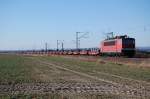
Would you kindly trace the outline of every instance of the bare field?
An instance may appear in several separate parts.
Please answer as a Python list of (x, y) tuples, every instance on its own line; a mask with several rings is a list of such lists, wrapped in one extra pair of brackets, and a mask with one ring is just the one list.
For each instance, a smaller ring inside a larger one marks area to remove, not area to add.
[(105, 59), (99, 59), (95, 61), (89, 60), (94, 58), (87, 59), (86, 57), (82, 58), (83, 57), (53, 56), (32, 56), (10, 55), (6, 55), (2, 54), (4, 55), (0, 55), (0, 96), (3, 98), (9, 98), (13, 97), (20, 98), (43, 98), (58, 99), (62, 98), (69, 99), (102, 99), (100, 98), (118, 99), (122, 98), (127, 99), (135, 99), (139, 98), (148, 99), (150, 98), (150, 82), (149, 84), (150, 78), (150, 68), (145, 67), (143, 68), (137, 66), (133, 67), (128, 64), (127, 65), (123, 64), (117, 64), (110, 62), (102, 61)]

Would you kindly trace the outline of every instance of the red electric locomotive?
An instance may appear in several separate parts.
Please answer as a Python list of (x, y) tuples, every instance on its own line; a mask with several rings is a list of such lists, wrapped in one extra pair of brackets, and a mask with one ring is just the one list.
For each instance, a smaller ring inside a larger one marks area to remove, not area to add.
[(127, 37), (127, 35), (123, 35), (125, 36), (117, 36), (112, 38), (108, 38), (101, 42), (101, 46), (100, 51), (101, 49), (101, 54), (117, 55), (130, 56), (130, 57), (134, 56), (135, 52), (135, 39), (133, 38)]

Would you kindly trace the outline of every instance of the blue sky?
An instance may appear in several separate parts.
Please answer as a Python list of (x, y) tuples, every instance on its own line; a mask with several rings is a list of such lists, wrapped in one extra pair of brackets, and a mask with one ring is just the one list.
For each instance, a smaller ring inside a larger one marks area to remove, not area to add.
[(113, 31), (117, 35), (126, 34), (130, 36), (136, 38), (136, 46), (150, 46), (150, 0), (0, 0), (0, 50), (31, 49), (40, 49), (44, 48), (45, 42), (47, 42), (49, 48), (56, 48), (56, 40), (64, 40), (64, 48), (75, 48), (75, 33), (79, 31), (80, 32), (89, 32), (89, 37), (85, 39), (81, 39), (81, 47), (98, 47), (100, 42), (106, 37), (105, 33)]

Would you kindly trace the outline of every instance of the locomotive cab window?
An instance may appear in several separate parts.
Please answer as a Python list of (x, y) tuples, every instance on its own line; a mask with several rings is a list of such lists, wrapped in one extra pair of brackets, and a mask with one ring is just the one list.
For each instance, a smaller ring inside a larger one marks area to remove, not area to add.
[(135, 40), (133, 39), (124, 39), (123, 42), (123, 44), (135, 44)]

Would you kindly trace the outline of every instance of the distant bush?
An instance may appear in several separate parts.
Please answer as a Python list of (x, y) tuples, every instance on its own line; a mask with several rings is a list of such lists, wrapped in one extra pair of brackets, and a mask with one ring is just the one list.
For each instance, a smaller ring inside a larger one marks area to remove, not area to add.
[(150, 52), (142, 51), (136, 51), (135, 57), (140, 58), (150, 58)]

